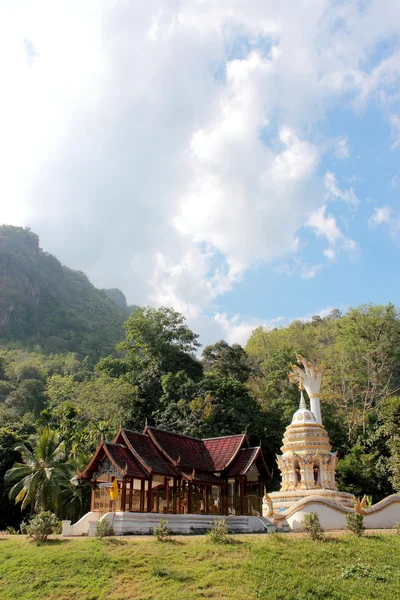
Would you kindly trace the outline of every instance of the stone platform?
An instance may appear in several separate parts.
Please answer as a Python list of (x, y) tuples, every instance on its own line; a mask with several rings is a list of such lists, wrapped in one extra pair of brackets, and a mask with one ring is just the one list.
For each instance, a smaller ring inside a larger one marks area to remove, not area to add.
[(189, 514), (172, 514), (128, 512), (112, 512), (104, 514), (97, 512), (89, 512), (72, 526), (70, 521), (63, 521), (62, 536), (72, 536), (93, 535), (98, 521), (106, 519), (112, 524), (115, 535), (152, 534), (153, 528), (159, 524), (160, 518), (168, 522), (168, 527), (172, 533), (181, 534), (190, 534), (203, 533), (211, 528), (214, 521), (220, 519), (226, 519), (229, 530), (239, 533), (261, 533), (276, 529), (271, 521), (265, 518), (252, 516), (224, 516)]

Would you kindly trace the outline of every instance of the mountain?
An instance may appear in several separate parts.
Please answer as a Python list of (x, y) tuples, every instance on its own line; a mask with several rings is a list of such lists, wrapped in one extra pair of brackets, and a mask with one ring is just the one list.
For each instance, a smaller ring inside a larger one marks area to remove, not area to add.
[(118, 289), (102, 290), (95, 288), (84, 273), (70, 269), (61, 264), (55, 257), (41, 249), (39, 245), (39, 237), (28, 228), (3, 225), (0, 229), (0, 342), (8, 344), (21, 344), (29, 348), (40, 347), (40, 351), (45, 353), (76, 352), (80, 357), (89, 356), (94, 362), (101, 356), (109, 354), (123, 337), (123, 324), (131, 310), (122, 292)]
[(105, 289), (103, 290), (108, 297), (112, 299), (114, 303), (118, 306), (129, 316), (134, 309), (137, 308), (137, 305), (127, 305), (126, 298), (122, 291), (117, 288), (113, 288), (111, 289)]

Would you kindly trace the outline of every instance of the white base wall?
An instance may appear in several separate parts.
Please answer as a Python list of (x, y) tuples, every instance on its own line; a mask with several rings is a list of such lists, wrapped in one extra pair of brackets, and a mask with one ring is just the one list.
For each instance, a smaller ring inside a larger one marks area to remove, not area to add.
[(273, 527), (272, 523), (266, 519), (262, 519), (252, 516), (225, 516), (182, 514), (173, 514), (122, 512), (107, 513), (103, 515), (91, 512), (86, 515), (73, 526), (69, 521), (63, 521), (62, 536), (94, 535), (97, 520), (107, 519), (112, 524), (115, 535), (136, 534), (152, 534), (153, 528), (159, 524), (160, 518), (168, 522), (168, 527), (172, 533), (185, 534), (201, 533), (211, 528), (214, 521), (222, 518), (226, 519), (228, 528), (236, 532), (247, 533), (266, 532), (269, 527)]
[[(297, 502), (286, 511), (274, 514), (273, 520), (279, 527), (279, 523), (287, 523), (292, 531), (301, 530), (303, 520), (305, 515), (315, 511), (318, 514), (321, 525), (325, 530), (345, 530), (347, 514), (355, 513), (354, 509), (340, 505), (321, 496), (315, 496), (312, 498), (305, 498)], [(400, 521), (400, 494), (396, 494), (386, 498), (375, 505), (365, 510), (364, 519), (364, 526), (368, 529), (392, 529), (396, 523)]]

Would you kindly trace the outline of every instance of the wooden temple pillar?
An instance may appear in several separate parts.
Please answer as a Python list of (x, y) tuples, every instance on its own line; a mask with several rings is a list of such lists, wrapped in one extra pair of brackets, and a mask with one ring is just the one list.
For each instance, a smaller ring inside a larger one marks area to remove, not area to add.
[(221, 490), (222, 497), (221, 510), (221, 514), (223, 515), (227, 515), (228, 513), (228, 489), (229, 491), (228, 485), (224, 485)]
[(181, 514), (182, 510), (182, 489), (181, 480), (178, 480), (177, 485), (177, 496), (178, 494), (177, 501), (177, 510), (178, 514)]
[(177, 480), (174, 476), (173, 483), (173, 501), (172, 510), (173, 514), (176, 514), (177, 512)]
[(240, 500), (240, 514), (243, 515), (245, 514), (245, 485), (244, 476), (240, 476), (239, 479)]
[(129, 485), (128, 504), (128, 508), (129, 512), (132, 512), (133, 500), (134, 481), (135, 480), (131, 477), (129, 481)]
[(164, 489), (165, 505), (164, 509), (166, 509), (162, 512), (168, 513), (169, 511), (169, 481), (167, 477), (165, 477), (164, 480)]
[(237, 515), (238, 509), (238, 497), (239, 481), (237, 477), (235, 477), (234, 482), (234, 503), (235, 515)]
[(152, 512), (152, 477), (150, 476), (148, 480), (148, 485), (147, 504), (147, 512)]
[(120, 510), (123, 512), (125, 512), (126, 506), (126, 489), (127, 481), (125, 477), (123, 477), (122, 482), (120, 500)]
[(188, 514), (191, 514), (192, 512), (192, 496), (193, 488), (192, 483), (190, 480), (188, 483), (188, 505), (187, 510)]
[(141, 481), (140, 500), (140, 509), (139, 507), (140, 512), (144, 512), (145, 510), (145, 479), (142, 479)]
[(210, 495), (212, 490), (211, 486), (204, 485), (204, 506), (205, 514), (209, 514), (210, 506), (209, 507), (210, 499)]
[(262, 481), (261, 475), (259, 475), (258, 478), (258, 490), (259, 506), (260, 514), (262, 517), (262, 500), (263, 496)]
[(90, 511), (94, 511), (95, 501), (95, 497), (96, 481), (92, 480), (89, 481), (89, 482), (91, 489), (91, 498)]

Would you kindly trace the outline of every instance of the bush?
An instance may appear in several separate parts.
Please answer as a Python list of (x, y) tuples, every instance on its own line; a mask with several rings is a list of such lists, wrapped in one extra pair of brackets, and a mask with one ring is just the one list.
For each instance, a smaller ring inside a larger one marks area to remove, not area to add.
[(320, 540), (324, 539), (324, 531), (321, 526), (318, 514), (316, 512), (312, 512), (305, 515), (302, 523), (304, 531), (307, 533), (312, 540)]
[(98, 521), (96, 525), (95, 533), (95, 537), (102, 539), (102, 538), (107, 537), (114, 535), (114, 532), (112, 524), (107, 520), (109, 519), (103, 519), (99, 521)]
[(10, 526), (8, 526), (6, 530), (9, 535), (17, 535), (18, 533), (18, 532), (14, 527)]
[(48, 536), (55, 533), (59, 530), (60, 523), (56, 516), (49, 511), (43, 511), (34, 517), (24, 529), (29, 537), (36, 541), (41, 542), (47, 540)]
[(217, 519), (212, 523), (212, 527), (207, 534), (213, 542), (222, 544), (226, 544), (233, 543), (233, 537), (229, 534), (229, 530), (225, 519)]
[(346, 516), (346, 529), (350, 531), (357, 536), (360, 537), (364, 534), (365, 528), (363, 515), (356, 513), (351, 513)]
[(169, 541), (170, 539), (170, 531), (168, 527), (168, 521), (161, 519), (160, 519), (158, 525), (153, 528), (153, 534), (157, 539), (157, 540), (162, 542)]
[(396, 522), (394, 525), (394, 529), (396, 530), (397, 535), (400, 535), (400, 522)]

